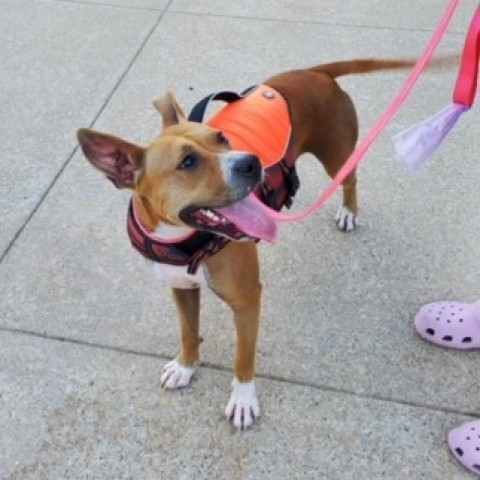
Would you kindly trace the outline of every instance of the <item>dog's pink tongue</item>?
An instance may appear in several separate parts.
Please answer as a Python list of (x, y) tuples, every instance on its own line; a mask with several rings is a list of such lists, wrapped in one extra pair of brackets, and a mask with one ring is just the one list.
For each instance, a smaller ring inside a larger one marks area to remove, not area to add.
[(244, 199), (229, 206), (217, 210), (230, 221), (235, 224), (237, 228), (249, 236), (267, 241), (273, 243), (277, 240), (278, 231), (276, 221), (272, 218), (269, 209), (255, 197), (253, 193)]

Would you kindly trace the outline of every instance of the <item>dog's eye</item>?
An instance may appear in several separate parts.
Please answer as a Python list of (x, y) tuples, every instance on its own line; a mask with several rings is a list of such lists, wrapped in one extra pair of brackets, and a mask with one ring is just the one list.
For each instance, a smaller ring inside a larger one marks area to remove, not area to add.
[(218, 143), (223, 145), (227, 145), (229, 144), (228, 140), (222, 132), (218, 132), (217, 135), (217, 139)]
[(199, 162), (199, 158), (193, 154), (189, 154), (184, 157), (178, 168), (178, 169), (183, 170), (189, 170), (193, 169), (197, 166)]

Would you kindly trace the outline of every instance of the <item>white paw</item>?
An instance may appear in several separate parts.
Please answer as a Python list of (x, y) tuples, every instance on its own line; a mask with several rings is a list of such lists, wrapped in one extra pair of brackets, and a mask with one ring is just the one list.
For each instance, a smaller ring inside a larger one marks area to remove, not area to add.
[(339, 209), (335, 217), (335, 221), (338, 228), (343, 231), (348, 232), (353, 230), (357, 227), (357, 222), (356, 215), (352, 212), (346, 207), (342, 205)]
[(175, 389), (187, 387), (190, 382), (196, 370), (196, 366), (190, 367), (185, 367), (179, 364), (179, 362), (175, 359), (166, 364), (163, 368), (162, 374), (160, 379), (161, 387), (168, 389)]
[(253, 424), (255, 420), (260, 414), (260, 410), (254, 381), (243, 383), (239, 382), (235, 376), (232, 382), (232, 392), (227, 406), (225, 410), (225, 414), (228, 419), (233, 421), (234, 426), (242, 430), (247, 428)]

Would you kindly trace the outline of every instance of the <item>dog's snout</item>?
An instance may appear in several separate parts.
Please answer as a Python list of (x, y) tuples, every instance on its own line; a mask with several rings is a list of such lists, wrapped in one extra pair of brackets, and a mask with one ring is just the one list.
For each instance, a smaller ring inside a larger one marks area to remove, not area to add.
[(261, 172), (261, 164), (257, 156), (250, 154), (246, 154), (240, 158), (236, 159), (233, 168), (234, 172), (239, 175), (246, 178), (258, 177)]
[(236, 200), (243, 198), (256, 187), (262, 178), (263, 172), (262, 164), (257, 156), (247, 152), (228, 152), (223, 159), (223, 169), (224, 177), (226, 182), (232, 190), (233, 196)]

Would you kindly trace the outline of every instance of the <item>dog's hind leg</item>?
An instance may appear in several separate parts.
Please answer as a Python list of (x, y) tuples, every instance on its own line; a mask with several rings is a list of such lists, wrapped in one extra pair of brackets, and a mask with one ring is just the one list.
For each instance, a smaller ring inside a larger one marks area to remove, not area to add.
[(200, 288), (186, 289), (179, 289), (173, 288), (172, 290), (180, 320), (182, 341), (182, 348), (178, 356), (164, 366), (161, 378), (161, 387), (172, 389), (186, 387), (190, 382), (195, 372), (199, 357), (199, 345), (202, 341), (198, 334), (199, 326)]
[(339, 229), (346, 232), (352, 231), (356, 228), (357, 224), (358, 207), (357, 200), (357, 191), (356, 186), (357, 180), (356, 175), (356, 171), (354, 171), (347, 176), (342, 185), (343, 189), (343, 201), (335, 217), (335, 221)]
[[(338, 228), (343, 231), (348, 232), (354, 230), (357, 225), (358, 204), (357, 201), (357, 179), (356, 170), (353, 170), (345, 179), (342, 183), (343, 193), (343, 200), (335, 217), (335, 221)], [(353, 147), (349, 148), (343, 147), (340, 152), (334, 152), (326, 154), (323, 152), (316, 158), (320, 158), (328, 175), (333, 179), (341, 169), (345, 162), (353, 151)]]

